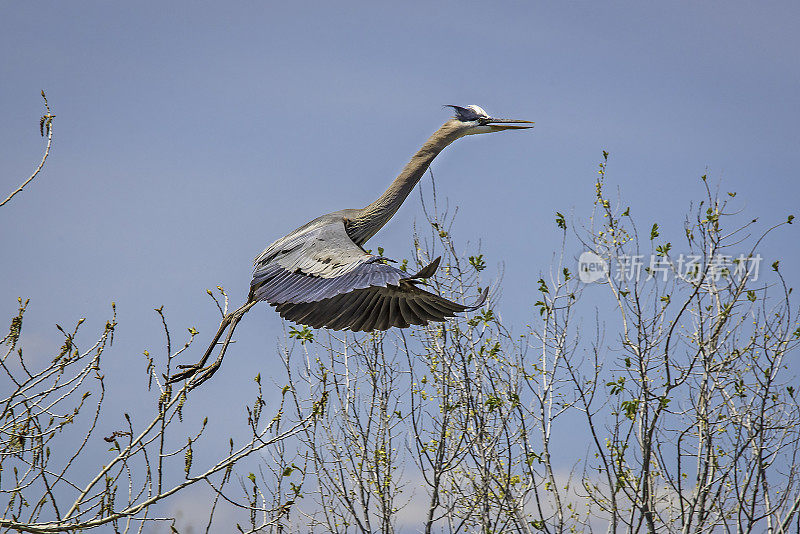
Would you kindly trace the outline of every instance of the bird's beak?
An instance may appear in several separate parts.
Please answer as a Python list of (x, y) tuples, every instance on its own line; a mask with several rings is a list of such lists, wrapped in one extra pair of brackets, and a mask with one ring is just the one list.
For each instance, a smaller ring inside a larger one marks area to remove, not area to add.
[(516, 129), (524, 129), (533, 128), (534, 121), (521, 120), (503, 119), (492, 118), (487, 121), (486, 125), (490, 126), (493, 132)]

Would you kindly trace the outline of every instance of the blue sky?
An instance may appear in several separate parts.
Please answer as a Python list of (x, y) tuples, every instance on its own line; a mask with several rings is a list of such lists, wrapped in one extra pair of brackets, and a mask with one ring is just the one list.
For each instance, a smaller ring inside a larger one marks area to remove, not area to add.
[[(439, 193), (461, 207), (455, 238), (481, 244), (491, 267), (505, 263), (504, 294), (498, 310), (510, 324), (525, 325), (532, 313), (536, 278), (547, 272), (560, 240), (553, 222), (555, 211), (588, 218), (601, 150), (611, 152), (608, 179), (647, 227), (656, 220), (677, 238), (688, 201), (702, 194), (699, 176), (706, 173), (734, 192), (748, 215), (779, 221), (798, 211), (800, 155), (800, 38), (796, 30), (800, 7), (792, 2), (552, 3), (405, 2), (398, 3), (158, 2), (117, 3), (6, 2), (0, 11), (0, 186), (9, 192), (32, 171), (42, 151), (37, 122), (42, 110), (39, 91), (45, 89), (56, 116), (54, 145), (46, 170), (28, 189), (0, 211), (0, 241), (3, 251), (0, 312), (8, 318), (16, 311), (16, 296), (32, 298), (25, 326), (30, 352), (44, 355), (61, 344), (54, 323), (67, 325), (87, 316), (86, 332), (100, 331), (115, 300), (120, 322), (113, 351), (105, 363), (121, 404), (135, 400), (136, 389), (125, 369), (144, 380), (142, 350), (161, 346), (155, 307), (164, 305), (175, 332), (195, 325), (204, 341), (219, 321), (204, 289), (224, 284), (236, 304), (245, 297), (254, 256), (273, 240), (315, 216), (342, 208), (361, 207), (379, 195), (427, 136), (449, 117), (442, 104), (477, 104), (496, 115), (537, 121), (535, 130), (466, 138), (446, 150), (434, 163)], [(240, 342), (204, 393), (213, 399), (246, 378), (275, 369), (275, 340), (282, 330), (278, 316), (265, 305), (252, 311), (236, 332)], [(422, 218), (417, 195), (412, 195), (390, 224), (372, 240), (392, 258), (408, 257), (413, 221)], [(766, 243), (766, 253), (779, 257), (791, 283), (800, 260), (794, 226)]]

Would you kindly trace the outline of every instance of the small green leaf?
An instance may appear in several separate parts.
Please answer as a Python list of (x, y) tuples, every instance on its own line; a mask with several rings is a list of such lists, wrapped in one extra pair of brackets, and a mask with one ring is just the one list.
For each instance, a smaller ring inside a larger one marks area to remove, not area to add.
[(556, 212), (556, 216), (555, 221), (558, 227), (565, 230), (567, 229), (565, 218), (563, 214), (559, 212)]
[(486, 326), (487, 324), (495, 320), (495, 317), (491, 308), (483, 311), (479, 314), (477, 314), (475, 318), (479, 321), (483, 322)]
[(658, 232), (659, 227), (657, 223), (654, 223), (651, 229), (650, 238), (651, 241), (655, 239), (655, 238), (659, 236), (659, 230)]
[(486, 264), (483, 259), (483, 255), (481, 254), (475, 256), (470, 256), (468, 259), (470, 264), (476, 271), (480, 272), (486, 268)]
[(538, 281), (539, 286), (538, 290), (542, 293), (549, 293), (549, 291), (545, 282), (541, 277)]
[(620, 405), (624, 412), (627, 418), (631, 420), (635, 420), (636, 414), (638, 410), (639, 400), (635, 399), (630, 401), (623, 401)]
[(314, 339), (314, 335), (312, 330), (307, 326), (304, 325), (300, 331), (295, 327), (291, 327), (289, 333), (290, 338), (298, 339), (303, 346), (306, 342), (313, 343)]
[(609, 382), (606, 383), (606, 386), (610, 387), (610, 394), (615, 395), (619, 394), (624, 391), (625, 381), (626, 381), (625, 377), (620, 377), (618, 380)]

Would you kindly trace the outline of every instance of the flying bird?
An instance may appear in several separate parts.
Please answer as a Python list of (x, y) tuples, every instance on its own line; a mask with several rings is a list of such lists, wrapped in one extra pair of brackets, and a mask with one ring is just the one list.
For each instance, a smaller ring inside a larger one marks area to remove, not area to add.
[[(383, 227), (396, 212), (427, 170), (434, 158), (446, 147), (461, 137), (469, 135), (532, 128), (532, 121), (493, 118), (478, 105), (464, 107), (452, 106), (456, 114), (430, 136), (384, 193), (376, 200), (362, 209), (344, 209), (316, 218), (269, 245), (254, 261), (254, 271), (247, 302), (237, 310), (225, 316), (215, 336), (201, 360), (196, 364), (179, 366), (182, 370), (168, 379), (173, 382), (194, 376), (190, 387), (196, 387), (213, 375), (219, 367), (236, 326), (246, 312), (259, 301), (266, 301), (285, 319), (313, 327), (366, 332), (394, 327), (405, 328), (411, 325), (424, 325), (431, 321), (442, 321), (460, 312), (476, 309), (485, 303), (487, 290), (471, 305), (459, 304), (417, 287), (418, 283), (434, 275), (439, 265), (440, 257), (416, 273), (409, 273), (388, 264), (385, 258), (368, 253), (361, 247)], [(227, 335), (216, 361), (209, 366), (203, 367), (227, 328)]]

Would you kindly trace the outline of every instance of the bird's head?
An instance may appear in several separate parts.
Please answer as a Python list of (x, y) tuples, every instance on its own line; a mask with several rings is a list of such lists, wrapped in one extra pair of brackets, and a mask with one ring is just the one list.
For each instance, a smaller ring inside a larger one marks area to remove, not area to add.
[(532, 128), (534, 123), (532, 121), (522, 120), (502, 119), (489, 116), (485, 110), (476, 105), (470, 105), (465, 107), (448, 105), (455, 110), (455, 116), (449, 121), (451, 125), (461, 136), (485, 133), (490, 133), (508, 130), (515, 130)]

